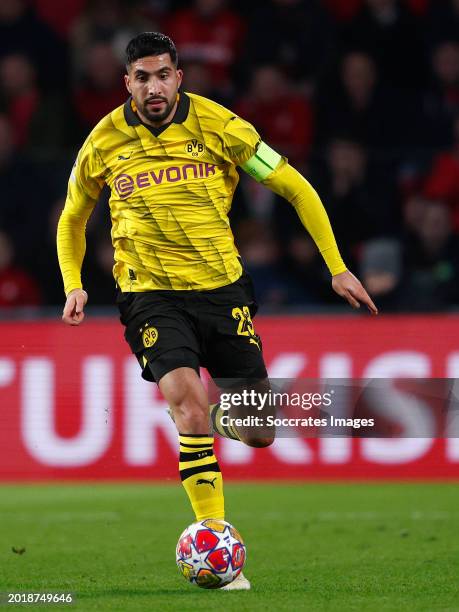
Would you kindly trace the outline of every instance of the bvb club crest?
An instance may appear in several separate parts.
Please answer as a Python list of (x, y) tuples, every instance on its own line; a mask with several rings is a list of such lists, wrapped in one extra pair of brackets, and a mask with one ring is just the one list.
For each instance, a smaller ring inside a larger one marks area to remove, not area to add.
[(187, 142), (185, 146), (185, 152), (190, 155), (194, 158), (202, 157), (205, 151), (205, 147), (203, 143), (196, 139), (192, 139)]
[(158, 332), (156, 328), (152, 327), (148, 327), (143, 331), (142, 336), (142, 338), (143, 344), (145, 348), (151, 348), (156, 342), (158, 338)]

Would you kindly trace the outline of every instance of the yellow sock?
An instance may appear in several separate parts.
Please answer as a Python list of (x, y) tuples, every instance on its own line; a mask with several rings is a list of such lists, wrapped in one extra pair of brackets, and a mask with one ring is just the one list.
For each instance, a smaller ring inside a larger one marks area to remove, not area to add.
[(228, 416), (228, 410), (223, 410), (220, 405), (220, 403), (209, 405), (212, 426), (214, 431), (223, 437), (231, 439), (240, 441), (240, 438), (236, 428), (232, 425), (223, 425), (221, 422), (221, 417), (224, 415)]
[(179, 468), (182, 483), (186, 491), (198, 522), (207, 518), (224, 519), (224, 508), (223, 481), (219, 466), (213, 450), (214, 437), (206, 435), (179, 434), (180, 451)]

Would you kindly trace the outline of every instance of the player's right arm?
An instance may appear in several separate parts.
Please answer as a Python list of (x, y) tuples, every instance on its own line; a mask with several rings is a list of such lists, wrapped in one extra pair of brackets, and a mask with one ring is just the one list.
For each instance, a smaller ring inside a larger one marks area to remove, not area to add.
[(346, 267), (341, 257), (327, 213), (317, 193), (307, 180), (289, 164), (287, 160), (263, 142), (253, 126), (236, 116), (232, 116), (223, 128), (223, 140), (228, 159), (234, 164), (239, 166), (256, 180), (290, 202), (295, 209), (303, 225), (315, 242), (332, 276), (332, 286), (335, 292), (348, 301), (353, 308), (358, 308), (362, 302), (372, 314), (377, 314), (377, 308), (360, 282)]
[(341, 257), (327, 213), (317, 193), (309, 182), (283, 158), (262, 141), (256, 154), (242, 167), (257, 180), (277, 194), (285, 198), (295, 209), (303, 225), (315, 242), (332, 276), (332, 286), (335, 292), (342, 297), (354, 308), (359, 308), (361, 303), (365, 305), (373, 316), (379, 313), (377, 308), (360, 282), (346, 267)]
[(78, 325), (83, 321), (84, 315), (83, 310), (88, 298), (87, 293), (82, 289), (81, 269), (86, 248), (85, 230), (87, 222), (94, 208), (104, 184), (95, 156), (93, 145), (90, 136), (83, 146), (79, 153), (70, 177), (65, 205), (58, 224), (57, 235), (57, 248), (59, 264), (64, 284), (65, 293), (67, 298), (63, 314), (63, 321), (71, 325)]

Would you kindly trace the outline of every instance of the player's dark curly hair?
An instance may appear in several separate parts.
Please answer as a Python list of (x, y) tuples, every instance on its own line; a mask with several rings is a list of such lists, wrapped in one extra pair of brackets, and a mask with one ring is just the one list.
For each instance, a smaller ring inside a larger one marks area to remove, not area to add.
[(177, 67), (178, 59), (178, 54), (174, 42), (167, 35), (157, 32), (143, 32), (130, 40), (126, 48), (126, 62), (128, 66), (138, 59), (148, 56), (154, 56), (166, 53), (169, 53), (172, 63)]

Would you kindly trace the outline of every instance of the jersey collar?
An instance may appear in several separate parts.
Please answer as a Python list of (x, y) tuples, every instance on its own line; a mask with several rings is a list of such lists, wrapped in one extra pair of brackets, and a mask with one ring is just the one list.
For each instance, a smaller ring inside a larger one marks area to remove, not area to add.
[(157, 128), (143, 123), (137, 113), (133, 110), (132, 103), (132, 97), (128, 98), (124, 105), (124, 116), (127, 124), (130, 126), (144, 125), (153, 135), (157, 136), (169, 127), (173, 123), (181, 124), (185, 121), (188, 115), (190, 104), (190, 99), (185, 92), (180, 92), (180, 95), (176, 111), (171, 121)]

